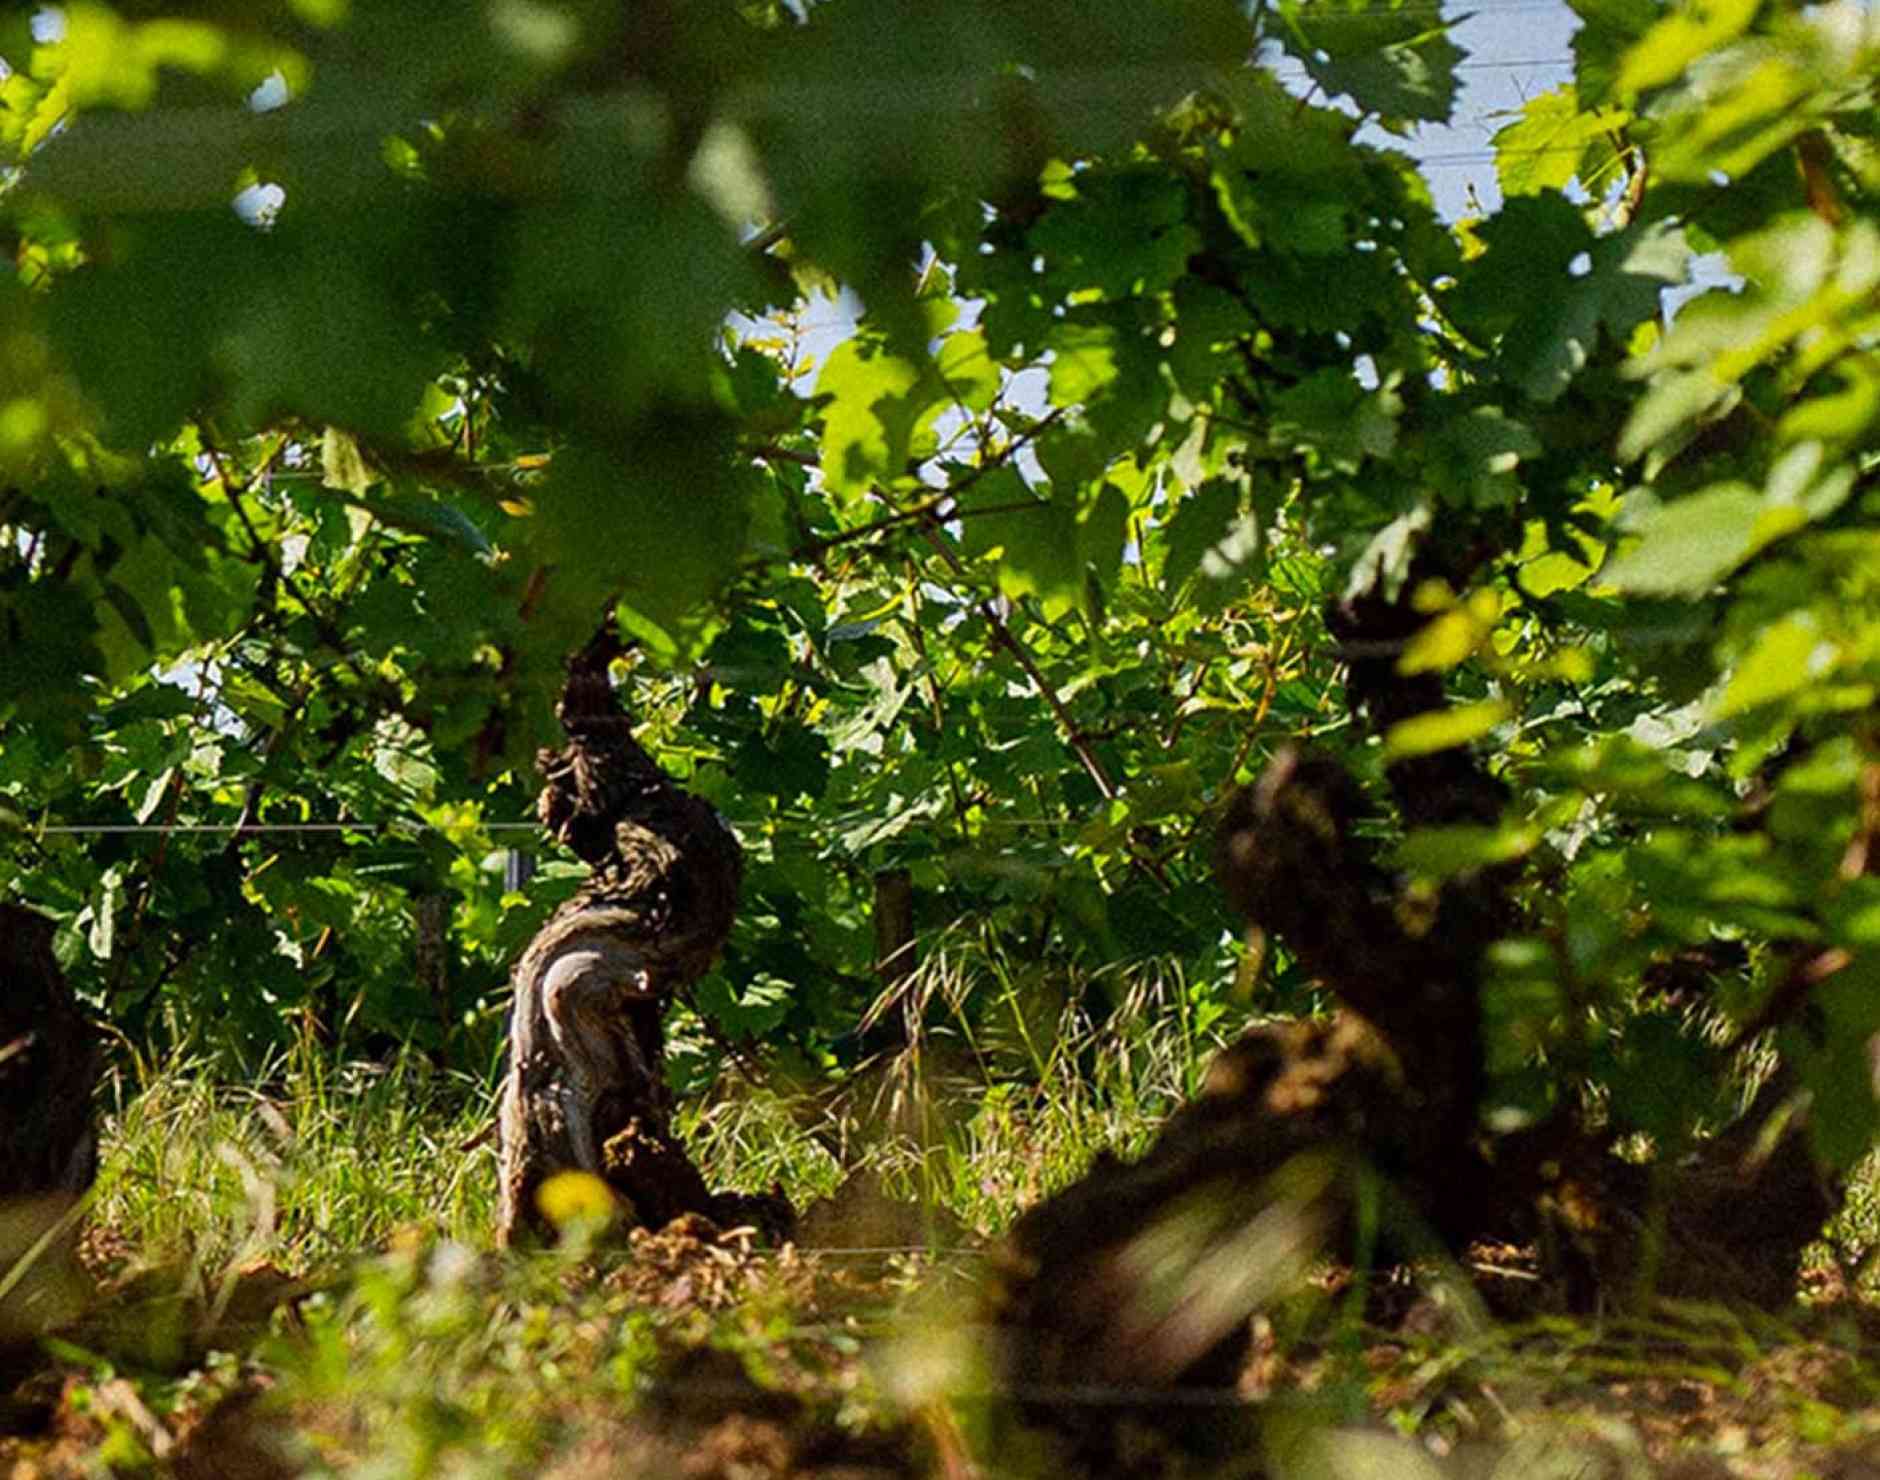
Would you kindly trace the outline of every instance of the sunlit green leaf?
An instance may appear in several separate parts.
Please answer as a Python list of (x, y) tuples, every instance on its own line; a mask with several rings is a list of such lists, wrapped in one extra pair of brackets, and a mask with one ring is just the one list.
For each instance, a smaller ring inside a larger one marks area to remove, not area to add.
[(1050, 394), (1054, 406), (1080, 406), (1107, 390), (1116, 378), (1118, 368), (1117, 329), (1108, 323), (1087, 322), (1060, 327), (1052, 336), (1053, 359), (1050, 369)]
[(1524, 102), (1517, 119), (1494, 134), (1497, 180), (1505, 197), (1532, 194), (1545, 190), (1564, 190), (1579, 174), (1588, 146), (1611, 138), (1631, 121), (1628, 110), (1584, 107), (1573, 84), (1565, 83)]
[(321, 445), (322, 479), (323, 486), (356, 495), (364, 492), (376, 480), (361, 457), (357, 441), (342, 429), (330, 425), (323, 431)]
[(1855, 441), (1866, 437), (1880, 416), (1880, 368), (1859, 356), (1849, 356), (1837, 361), (1825, 379), (1838, 388), (1802, 399), (1783, 415), (1779, 427), (1782, 437), (1797, 441), (1812, 439), (1837, 442)]
[(836, 347), (825, 360), (818, 378), (818, 393), (832, 398), (824, 414), (825, 428), (822, 440), (822, 470), (829, 487), (838, 492), (861, 492), (873, 481), (897, 476), (905, 470), (913, 426), (921, 408), (904, 406), (901, 399), (922, 382), (920, 367), (888, 352), (881, 344), (857, 336)]
[(1645, 455), (1661, 444), (1670, 442), (1692, 424), (1737, 399), (1735, 390), (1707, 367), (1688, 371), (1665, 371), (1655, 376), (1630, 414), (1618, 443), (1619, 456), (1629, 462)]
[(1385, 736), (1384, 755), (1386, 763), (1455, 747), (1480, 738), (1508, 718), (1511, 711), (1507, 701), (1495, 699), (1454, 706), (1426, 713), (1398, 722)]
[(1625, 547), (1601, 569), (1600, 581), (1623, 591), (1668, 595), (1695, 595), (1707, 590), (1753, 554), (1765, 505), (1759, 492), (1742, 484), (1728, 483), (1653, 508), (1631, 525), (1637, 542)]
[(1675, 79), (1697, 58), (1735, 37), (1748, 27), (1760, 7), (1760, 0), (1682, 0), (1644, 35), (1625, 57), (1615, 88), (1625, 100)]
[(1765, 629), (1735, 668), (1718, 705), (1719, 717), (1736, 714), (1786, 696), (1817, 680), (1828, 665), (1818, 660), (1826, 653), (1832, 662), (1833, 646), (1825, 645), (1817, 622), (1807, 613), (1794, 615)]
[(1660, 17), (1660, 7), (1651, 0), (1569, 0), (1571, 9), (1581, 22), (1572, 39), (1576, 83), (1585, 106), (1597, 107), (1610, 101), (1620, 68), (1632, 46)]
[(1786, 147), (1813, 123), (1803, 105), (1814, 84), (1807, 62), (1767, 54), (1759, 58), (1738, 57), (1726, 84), (1714, 82), (1686, 106), (1668, 111), (1662, 119), (1662, 147), (1653, 150), (1652, 165), (1669, 180), (1695, 182), (1709, 180), (1715, 173), (1735, 178), (1746, 175), (1777, 151)]
[(1847, 881), (1830, 904), (1829, 913), (1835, 938), (1851, 949), (1866, 951), (1880, 950), (1880, 879), (1867, 876)]
[(1391, 859), (1395, 866), (1426, 878), (1445, 879), (1472, 870), (1489, 867), (1525, 856), (1539, 843), (1541, 833), (1530, 825), (1500, 828), (1465, 825), (1445, 827), (1421, 828), (1409, 833), (1395, 849)]

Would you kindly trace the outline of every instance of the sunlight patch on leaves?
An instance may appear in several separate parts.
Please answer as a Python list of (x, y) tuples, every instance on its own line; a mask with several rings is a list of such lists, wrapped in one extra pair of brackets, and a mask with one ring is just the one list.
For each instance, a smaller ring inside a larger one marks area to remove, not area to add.
[(1715, 709), (1718, 717), (1725, 718), (1786, 697), (1823, 677), (1839, 655), (1835, 645), (1825, 642), (1817, 620), (1811, 612), (1799, 612), (1765, 629), (1737, 665)]
[(1455, 825), (1417, 829), (1407, 834), (1391, 855), (1392, 865), (1428, 879), (1439, 880), (1486, 867), (1511, 862), (1531, 852), (1540, 842), (1541, 830), (1531, 825), (1492, 827), (1473, 825)]
[(1761, 0), (1684, 0), (1657, 22), (1625, 56), (1615, 87), (1620, 97), (1628, 102), (1642, 92), (1675, 80), (1698, 58), (1740, 35), (1752, 22), (1761, 6)]
[(1506, 700), (1492, 699), (1458, 705), (1413, 716), (1392, 726), (1385, 738), (1384, 757), (1386, 764), (1467, 744), (1485, 735), (1508, 718), (1513, 711)]
[(1573, 179), (1600, 178), (1619, 156), (1611, 141), (1632, 121), (1629, 110), (1583, 107), (1574, 84), (1570, 81), (1528, 100), (1520, 109), (1515, 121), (1503, 126), (1493, 137), (1497, 179), (1504, 196), (1510, 197), (1550, 190), (1564, 190)]
[(1622, 591), (1659, 595), (1696, 595), (1705, 592), (1755, 552), (1758, 524), (1765, 510), (1761, 493), (1744, 483), (1724, 483), (1674, 501), (1652, 506), (1626, 522), (1638, 541), (1616, 554), (1601, 571), (1600, 582)]

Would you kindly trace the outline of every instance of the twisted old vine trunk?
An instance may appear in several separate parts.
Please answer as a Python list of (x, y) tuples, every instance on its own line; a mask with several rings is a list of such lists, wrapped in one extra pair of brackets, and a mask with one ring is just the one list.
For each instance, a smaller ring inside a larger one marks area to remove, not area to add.
[(53, 922), (33, 911), (0, 902), (0, 1278), (11, 1288), (0, 1290), (0, 1424), (5, 1423), (5, 1391), (30, 1361), (36, 1338), (74, 1315), (83, 1298), (75, 1259), (75, 1203), (91, 1185), (98, 1160), (92, 1101), (99, 1070), (99, 1037), (80, 1010), (52, 955)]
[[(1476, 1238), (1536, 1242), (1560, 1302), (1579, 1307), (1631, 1299), (1654, 1272), (1659, 1293), (1777, 1303), (1792, 1294), (1799, 1258), (1832, 1206), (1805, 1147), (1759, 1134), (1790, 1092), (1772, 1081), (1744, 1121), (1663, 1174), (1613, 1157), (1610, 1134), (1567, 1105), (1545, 1123), (1495, 1138), (1483, 1127), (1482, 990), (1485, 951), (1523, 923), (1513, 893), (1521, 864), (1483, 869), (1448, 882), (1435, 896), (1403, 893), (1356, 822), (1375, 806), (1336, 758), (1289, 746), (1227, 807), (1216, 841), (1216, 875), (1232, 906), (1252, 924), (1277, 935), (1341, 1005), (1331, 1021), (1261, 1026), (1219, 1056), (1198, 1099), (1172, 1119), (1148, 1155), (1132, 1165), (1105, 1158), (1085, 1179), (1026, 1214), (1009, 1240), (993, 1301), (1009, 1378), (1020, 1388), (1092, 1385), (1119, 1390), (1232, 1385), (1247, 1353), (1250, 1315), (1284, 1295), (1312, 1258), (1373, 1240), (1386, 1258), (1465, 1249)], [(1401, 675), (1395, 659), (1425, 618), (1410, 606), (1414, 575), (1398, 600), (1374, 595), (1334, 606), (1327, 625), (1344, 647), (1350, 704), (1376, 733), (1444, 703), (1437, 674)], [(1386, 771), (1393, 809), (1406, 827), (1498, 822), (1506, 798), (1478, 758), (1459, 748), (1402, 761)], [(1442, 571), (1460, 588), (1467, 572)]]
[(609, 665), (624, 650), (608, 626), (572, 659), (557, 712), (569, 743), (537, 757), (545, 779), (537, 810), (546, 830), (590, 865), (590, 879), (543, 926), (514, 966), (509, 1069), (499, 1111), (500, 1174), (498, 1236), (503, 1245), (547, 1229), (535, 1196), (543, 1180), (561, 1170), (583, 1170), (605, 1179), (637, 1223), (656, 1227), (685, 1212), (702, 1213), (723, 1221), (754, 1221), (775, 1234), (790, 1218), (782, 1199), (713, 1195), (671, 1130), (672, 1103), (663, 1075), (663, 1015), (672, 998), (706, 972), (722, 947), (735, 917), (742, 867), (740, 844), (710, 804), (677, 786), (637, 742), (609, 679)]
[(78, 1196), (89, 1187), (95, 1171), (97, 1151), (91, 1104), (98, 1071), (98, 1037), (80, 1012), (52, 954), (53, 921), (33, 911), (0, 902), (0, 1199), (48, 1195)]

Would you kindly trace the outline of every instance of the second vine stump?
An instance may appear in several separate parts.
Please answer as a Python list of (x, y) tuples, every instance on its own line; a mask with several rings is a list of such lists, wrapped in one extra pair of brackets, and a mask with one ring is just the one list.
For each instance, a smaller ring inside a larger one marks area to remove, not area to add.
[(509, 1067), (500, 1107), (499, 1243), (550, 1230), (536, 1203), (539, 1186), (558, 1171), (584, 1171), (604, 1179), (637, 1223), (658, 1228), (683, 1213), (700, 1213), (722, 1222), (754, 1222), (775, 1236), (792, 1217), (784, 1200), (712, 1193), (671, 1130), (672, 1103), (663, 1074), (663, 1015), (672, 998), (705, 973), (721, 950), (735, 917), (743, 863), (738, 841), (710, 804), (679, 787), (637, 742), (608, 677), (610, 665), (624, 650), (608, 626), (572, 658), (557, 713), (569, 743), (537, 757), (545, 782), (537, 809), (545, 829), (590, 865), (590, 878), (540, 929), (514, 968)]

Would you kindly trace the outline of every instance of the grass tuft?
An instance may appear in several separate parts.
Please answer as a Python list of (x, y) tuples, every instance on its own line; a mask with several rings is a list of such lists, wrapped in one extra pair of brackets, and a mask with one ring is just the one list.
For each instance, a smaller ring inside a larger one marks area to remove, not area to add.
[(141, 1072), (119, 1071), (107, 1081), (101, 1140), (104, 1155), (91, 1218), (151, 1262), (187, 1257), (206, 1269), (264, 1260), (296, 1274), (382, 1246), (399, 1230), (417, 1226), (452, 1239), (483, 1241), (494, 1219), (494, 1162), (488, 1147), (464, 1148), (488, 1126), (493, 1087), (465, 1076), (438, 1071), (417, 1051), (400, 1052), (389, 1064), (333, 1064), (310, 1050), (262, 1064), (247, 1084), (219, 1082), (186, 1057)]

